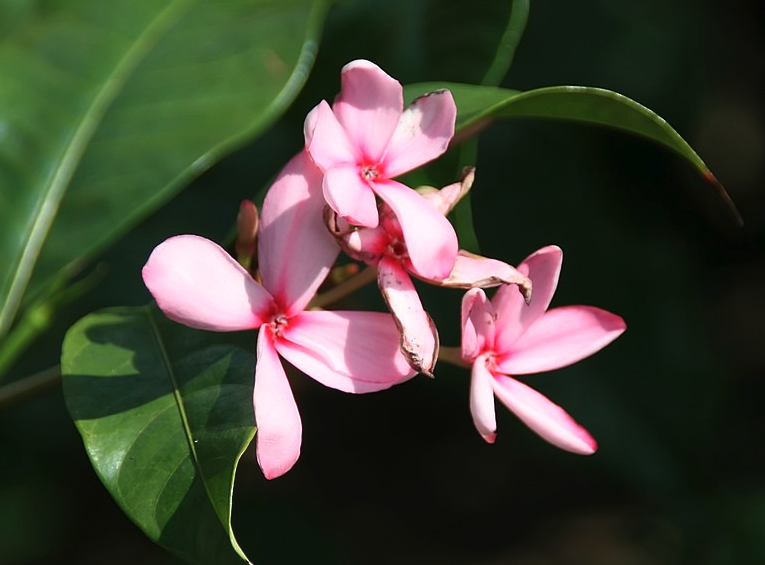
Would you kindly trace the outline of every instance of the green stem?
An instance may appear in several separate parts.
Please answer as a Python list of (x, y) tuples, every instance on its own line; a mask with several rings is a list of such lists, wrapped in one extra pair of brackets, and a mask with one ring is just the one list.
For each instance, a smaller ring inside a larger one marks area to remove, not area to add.
[(0, 387), (0, 409), (4, 409), (27, 398), (51, 389), (59, 384), (61, 380), (60, 366), (54, 366), (40, 372), (21, 379), (7, 385)]
[(514, 58), (516, 49), (525, 28), (528, 19), (530, 4), (529, 0), (517, 0), (512, 3), (511, 13), (508, 20), (508, 24), (497, 47), (495, 57), (481, 82), (482, 85), (486, 85), (495, 86), (499, 85), (510, 67)]
[(443, 361), (463, 368), (470, 368), (471, 365), (462, 358), (460, 347), (441, 347), (439, 351), (439, 361)]
[(53, 318), (51, 310), (46, 303), (31, 305), (5, 339), (0, 350), (0, 382), (4, 379), (10, 367), (38, 336), (50, 327)]
[[(473, 220), (472, 199), (470, 192), (457, 203), (452, 213), (452, 218), (460, 243), (460, 248), (476, 254), (480, 254), (480, 247)], [(478, 146), (477, 139), (473, 138), (462, 144), (459, 149), (459, 160), (462, 168), (469, 165), (473, 166), (477, 163), (478, 157)]]
[(347, 296), (366, 285), (375, 280), (377, 276), (377, 267), (370, 266), (357, 274), (327, 291), (318, 295), (309, 303), (308, 308), (322, 308), (339, 300)]
[(44, 293), (33, 302), (26, 307), (18, 321), (12, 328), (0, 347), (0, 383), (7, 375), (8, 371), (14, 362), (25, 352), (35, 339), (52, 325), (55, 316), (56, 310), (89, 292), (105, 275), (106, 270), (103, 265), (98, 265), (86, 277), (76, 282), (69, 284), (74, 272), (64, 271), (46, 288)]

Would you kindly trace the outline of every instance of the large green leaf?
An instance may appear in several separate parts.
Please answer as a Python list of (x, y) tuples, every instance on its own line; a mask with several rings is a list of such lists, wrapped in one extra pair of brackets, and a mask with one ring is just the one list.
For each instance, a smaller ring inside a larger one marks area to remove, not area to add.
[(104, 310), (87, 316), (72, 327), (64, 340), (62, 359), (63, 387), (67, 406), (81, 434), (92, 463), (101, 480), (126, 514), (153, 540), (189, 562), (201, 565), (239, 563), (246, 560), (232, 533), (230, 519), (234, 476), (238, 462), (254, 434), (252, 385), (255, 362), (254, 354), (229, 343), (235, 336), (196, 331), (171, 322), (152, 307)]
[(547, 118), (580, 122), (613, 128), (647, 138), (674, 151), (694, 166), (719, 193), (727, 205), (740, 221), (736, 208), (721, 185), (697, 153), (665, 120), (649, 109), (624, 95), (600, 88), (572, 86), (547, 87), (524, 92), (494, 87), (449, 83), (420, 83), (407, 86), (407, 99), (441, 88), (447, 88), (452, 92), (458, 108), (457, 131), (468, 132), (490, 119), (506, 117)]
[(175, 191), (226, 153), (259, 133), (283, 111), (301, 86), (314, 59), (319, 31), (326, 9), (325, 0), (50, 0), (18, 14), (16, 27), (0, 39), (0, 336), (9, 328), (35, 268), (33, 286), (38, 287), (73, 260), (93, 255), (170, 197)]

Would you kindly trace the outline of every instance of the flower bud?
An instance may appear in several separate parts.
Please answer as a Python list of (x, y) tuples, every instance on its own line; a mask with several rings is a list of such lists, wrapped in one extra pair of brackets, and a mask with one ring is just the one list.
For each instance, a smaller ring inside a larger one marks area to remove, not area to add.
[(237, 237), (235, 245), (235, 249), (238, 262), (248, 270), (256, 253), (257, 236), (259, 225), (259, 214), (256, 206), (251, 200), (242, 200), (237, 218)]

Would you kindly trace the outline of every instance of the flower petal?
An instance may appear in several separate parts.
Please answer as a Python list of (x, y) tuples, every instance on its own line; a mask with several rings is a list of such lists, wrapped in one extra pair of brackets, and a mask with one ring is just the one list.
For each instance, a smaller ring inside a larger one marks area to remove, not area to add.
[(378, 285), (400, 331), (400, 349), (414, 370), (433, 377), (432, 372), (438, 357), (439, 342), (438, 335), (432, 319), (424, 309), (414, 286), (408, 274), (399, 262), (388, 257), (383, 257), (378, 266)]
[(409, 379), (415, 374), (399, 350), (399, 334), (391, 316), (387, 314), (368, 312), (306, 311), (293, 318), (283, 332), (283, 339), (277, 342), (277, 349), (289, 362), (303, 372), (326, 386), (347, 392), (360, 393), (379, 391)]
[(379, 220), (375, 195), (370, 185), (361, 178), (356, 165), (346, 165), (333, 166), (326, 170), (323, 182), (323, 191), (326, 201), (333, 210), (342, 218), (354, 225), (375, 228), (378, 224)]
[(562, 262), (562, 251), (556, 246), (547, 246), (537, 251), (525, 259), (517, 268), (519, 272), (531, 279), (533, 287), (533, 295), (528, 305), (514, 287), (503, 287), (499, 289), (492, 300), (498, 319), (496, 348), (498, 353), (509, 351), (513, 344), (547, 309), (556, 290)]
[(511, 350), (498, 359), (498, 367), (502, 372), (510, 374), (528, 374), (552, 370), (572, 364), (600, 350), (624, 332), (627, 326), (621, 317), (601, 309), (587, 306), (569, 306), (549, 310), (531, 326), (513, 345)]
[(440, 212), (415, 191), (396, 181), (374, 182), (373, 187), (375, 191), (393, 211), (398, 219), (412, 265), (417, 275), (427, 279), (446, 279), (454, 266), (458, 249), (457, 237), (451, 224)]
[(311, 157), (318, 166), (325, 170), (334, 165), (345, 163), (350, 164), (357, 164), (362, 161), (363, 156), (361, 152), (350, 140), (347, 133), (326, 101), (321, 101), (306, 117), (304, 124), (305, 147)]
[(191, 327), (215, 331), (235, 331), (258, 328), (269, 314), (274, 300), (225, 250), (210, 240), (194, 235), (182, 235), (167, 239), (154, 249), (142, 271), (143, 280), (160, 308), (168, 318)]
[(276, 351), (269, 328), (263, 327), (258, 336), (256, 372), (253, 399), (257, 429), (256, 440), (256, 454), (259, 465), (267, 479), (272, 479), (282, 475), (290, 470), (300, 455), (302, 432), (302, 425), (298, 409), (283, 367)]
[(576, 453), (588, 455), (594, 453), (597, 447), (596, 442), (588, 432), (571, 418), (564, 410), (540, 393), (513, 378), (503, 375), (495, 375), (492, 381), (494, 392), (499, 399), (504, 404), (522, 421), (545, 440), (562, 449)]
[(532, 281), (510, 265), (501, 261), (476, 255), (460, 249), (457, 256), (454, 267), (448, 278), (440, 281), (428, 281), (445, 287), (456, 288), (489, 288), (502, 285), (517, 285), (522, 295), (530, 297), (532, 289)]
[(496, 421), (494, 397), (492, 382), (494, 378), (486, 366), (486, 356), (480, 355), (473, 364), (471, 372), (470, 401), (470, 410), (476, 428), (487, 443), (494, 443), (496, 439)]
[(461, 310), (462, 346), (462, 358), (472, 363), (484, 349), (493, 347), (495, 328), (495, 317), (493, 308), (482, 289), (475, 288), (468, 291), (463, 298)]
[(337, 214), (330, 210), (325, 217), (329, 231), (333, 235), (343, 251), (352, 258), (375, 266), (386, 252), (390, 239), (388, 232), (380, 224), (375, 228), (355, 227), (351, 226), (344, 220), (337, 218)]
[(339, 252), (339, 247), (325, 226), (322, 215), (325, 203), (321, 193), (322, 173), (303, 150), (290, 160), (268, 191), (262, 206), (260, 236), (258, 240), (258, 254), (259, 268), (264, 287), (273, 295), (280, 308), (289, 316), (301, 311), (311, 299), (331, 268)]
[(332, 106), (335, 114), (346, 131), (350, 140), (363, 154), (364, 158), (372, 164), (379, 164), (383, 158), (390, 139), (399, 122), (403, 107), (403, 90), (400, 83), (388, 75), (375, 64), (365, 60), (357, 60), (349, 63), (343, 67), (341, 75), (342, 90)]
[(461, 181), (444, 187), (439, 189), (432, 187), (418, 187), (417, 190), (428, 202), (439, 210), (444, 216), (448, 215), (459, 202), (470, 190), (474, 181), (475, 175), (475, 167), (467, 167), (463, 172)]
[(390, 140), (384, 162), (386, 174), (392, 178), (409, 171), (438, 157), (445, 152), (454, 133), (456, 114), (456, 105), (450, 91), (441, 90), (419, 97), (405, 109)]

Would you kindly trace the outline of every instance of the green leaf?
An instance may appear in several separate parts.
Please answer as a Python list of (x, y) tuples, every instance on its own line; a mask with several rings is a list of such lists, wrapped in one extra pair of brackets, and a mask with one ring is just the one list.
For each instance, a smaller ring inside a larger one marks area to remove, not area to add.
[(406, 89), (407, 99), (441, 88), (447, 88), (452, 92), (458, 108), (457, 131), (466, 135), (479, 128), (489, 120), (504, 117), (547, 118), (585, 123), (609, 127), (647, 138), (674, 151), (695, 167), (718, 192), (737, 220), (742, 222), (735, 206), (722, 186), (696, 152), (665, 120), (649, 109), (625, 96), (609, 90), (590, 87), (568, 86), (547, 87), (524, 92), (500, 88), (451, 83), (421, 83), (410, 85)]
[(26, 18), (30, 16), (36, 4), (36, 0), (0, 0), (0, 41), (12, 30), (19, 25)]
[[(230, 523), (234, 477), (239, 460), (254, 435), (252, 385), (255, 363), (254, 354), (229, 343), (236, 336), (192, 330), (169, 321), (153, 307), (108, 309), (86, 316), (68, 331), (63, 345), (62, 362), (63, 388), (68, 409), (76, 424), (97, 474), (121, 508), (151, 539), (191, 563), (202, 565), (240, 563), (247, 560), (234, 538)], [(255, 340), (252, 334), (238, 335)]]
[(0, 335), (8, 331), (35, 268), (34, 286), (41, 286), (60, 269), (76, 260), (93, 256), (169, 198), (186, 183), (224, 155), (262, 131), (286, 108), (302, 85), (313, 62), (326, 7), (324, 0), (52, 0), (17, 13), (17, 25), (0, 42), (0, 301)]

